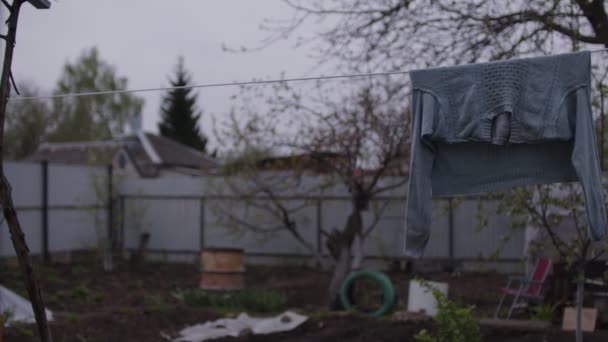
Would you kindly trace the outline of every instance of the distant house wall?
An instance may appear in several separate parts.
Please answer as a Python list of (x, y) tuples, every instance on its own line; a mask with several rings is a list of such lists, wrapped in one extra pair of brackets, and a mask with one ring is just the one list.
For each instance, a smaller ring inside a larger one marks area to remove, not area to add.
[(132, 160), (128, 155), (126, 151), (120, 150), (113, 158), (112, 163), (116, 174), (123, 176), (133, 177), (137, 177), (139, 174)]

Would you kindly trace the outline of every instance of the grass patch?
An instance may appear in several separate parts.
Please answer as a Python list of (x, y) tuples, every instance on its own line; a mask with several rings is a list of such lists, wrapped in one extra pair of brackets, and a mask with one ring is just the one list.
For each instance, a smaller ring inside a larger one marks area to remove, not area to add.
[(262, 291), (246, 289), (237, 291), (225, 292), (206, 291), (201, 289), (190, 289), (176, 292), (176, 296), (187, 304), (194, 307), (207, 307), (234, 310), (242, 310), (261, 313), (276, 312), (284, 310), (286, 306), (287, 300), (286, 296), (280, 293), (269, 291)]
[(70, 322), (71, 323), (76, 323), (80, 321), (81, 320), (81, 316), (79, 314), (71, 312), (67, 313), (66, 313), (64, 317), (66, 321)]
[(89, 288), (85, 283), (79, 283), (76, 287), (72, 289), (72, 294), (71, 294), (74, 298), (78, 298), (89, 304), (96, 304), (102, 302), (102, 294)]
[(157, 294), (145, 294), (144, 297), (144, 302), (146, 306), (150, 307), (155, 310), (159, 311), (163, 311), (168, 310), (169, 306), (162, 296)]

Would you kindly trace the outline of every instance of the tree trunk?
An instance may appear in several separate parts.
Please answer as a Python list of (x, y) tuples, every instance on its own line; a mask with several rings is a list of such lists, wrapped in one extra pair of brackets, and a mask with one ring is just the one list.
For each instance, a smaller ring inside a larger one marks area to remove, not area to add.
[(109, 272), (113, 271), (114, 267), (113, 262), (112, 250), (108, 245), (110, 244), (107, 240), (103, 242), (104, 244), (103, 250), (102, 261), (103, 268), (105, 272)]
[(136, 253), (131, 256), (131, 262), (134, 264), (138, 265), (143, 264), (146, 258), (146, 253), (148, 246), (148, 245), (150, 238), (150, 233), (146, 232), (140, 234), (140, 238), (138, 248)]
[(10, 84), (11, 69), (19, 12), (24, 0), (15, 0), (11, 6), (8, 22), (8, 31), (5, 37), (6, 43), (2, 73), (0, 81), (0, 202), (3, 214), (9, 228), (10, 234), (24, 280), (28, 295), (31, 302), (41, 340), (45, 342), (52, 341), (41, 293), (35, 278), (29, 254), (29, 249), (26, 242), (24, 234), (19, 222), (12, 198), (11, 191), (11, 187), (4, 173), (3, 163), (4, 129), (7, 105), (10, 94), (11, 82)]
[(354, 270), (358, 270), (362, 268), (362, 264), (364, 257), (363, 244), (364, 240), (361, 234), (357, 234), (353, 242), (353, 256), (351, 269)]
[(335, 247), (334, 256), (337, 257), (336, 261), (336, 265), (333, 272), (328, 292), (328, 305), (330, 309), (337, 309), (340, 307), (339, 298), (339, 291), (342, 284), (350, 272), (352, 264), (353, 263), (351, 250), (354, 239), (361, 232), (362, 226), (361, 210), (355, 207), (352, 214), (349, 217), (346, 223), (345, 229), (341, 232), (336, 232), (332, 237), (335, 241), (329, 242)]
[(328, 305), (330, 309), (335, 310), (341, 308), (339, 297), (339, 293), (341, 286), (345, 279), (351, 271), (351, 254), (350, 247), (345, 244), (341, 244), (339, 247), (339, 256), (334, 269), (331, 280), (328, 292)]

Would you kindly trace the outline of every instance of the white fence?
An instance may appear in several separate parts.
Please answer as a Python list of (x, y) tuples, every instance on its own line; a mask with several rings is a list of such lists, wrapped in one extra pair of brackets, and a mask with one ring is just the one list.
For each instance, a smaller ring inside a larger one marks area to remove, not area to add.
[[(137, 247), (139, 233), (145, 231), (150, 233), (149, 249), (159, 252), (196, 252), (205, 247), (233, 247), (244, 248), (249, 255), (288, 257), (311, 256), (310, 251), (285, 229), (266, 233), (248, 229), (237, 222), (223, 220), (228, 212), (250, 225), (258, 227), (275, 227), (281, 225), (278, 220), (270, 218), (267, 212), (251, 204), (253, 200), (240, 198), (233, 193), (217, 192), (222, 183), (221, 178), (185, 178), (138, 179), (126, 181), (121, 188), (121, 207), (126, 209), (125, 220), (121, 228), (125, 248)], [(478, 230), (478, 199), (468, 198), (451, 207), (449, 199), (436, 200), (432, 224), (432, 235), (425, 254), (426, 258), (435, 259), (480, 260), (499, 250), (498, 260), (514, 261), (521, 257), (523, 245), (523, 232), (514, 232), (507, 217), (496, 214), (497, 201), (485, 200), (481, 209), (488, 222), (487, 228)], [(338, 187), (319, 193), (302, 195), (296, 194), (281, 194), (280, 202), (287, 208), (303, 207), (294, 215), (296, 226), (303, 239), (316, 250), (326, 255), (325, 238), (321, 232), (336, 229), (342, 229), (350, 212), (350, 199), (346, 190)], [(405, 188), (401, 187), (374, 200), (368, 211), (364, 213), (364, 226), (369, 226), (374, 220), (374, 208), (385, 207), (373, 231), (365, 241), (364, 250), (367, 257), (401, 259), (404, 234)], [(270, 200), (257, 197), (254, 202), (258, 206)], [(501, 244), (505, 235), (510, 237), (506, 244)], [(316, 179), (309, 179), (307, 183), (313, 183)], [(137, 213), (130, 216), (129, 211)]]
[[(216, 177), (203, 178), (174, 176), (154, 179), (126, 178), (114, 177), (117, 188), (113, 203), (114, 225), (118, 233), (116, 239), (118, 246), (130, 249), (137, 247), (140, 233), (150, 233), (149, 251), (173, 254), (193, 255), (205, 246), (242, 247), (251, 256), (302, 257), (309, 256), (310, 252), (288, 232), (278, 231), (267, 233), (254, 232), (222, 220), (221, 210), (228, 211), (251, 225), (262, 227), (277, 225), (264, 211), (251, 207), (252, 202), (222, 190), (223, 179)], [(46, 243), (49, 252), (93, 248), (108, 232), (108, 198), (107, 193), (108, 169), (48, 164), (45, 179), (44, 164), (7, 162), (6, 173), (13, 187), (13, 194), (19, 217), (32, 253), (43, 255)], [(523, 233), (515, 233), (510, 229), (508, 217), (496, 215), (496, 202), (486, 200), (482, 209), (488, 221), (487, 227), (477, 232), (478, 200), (465, 198), (458, 206), (451, 206), (447, 199), (435, 200), (431, 239), (424, 257), (436, 259), (476, 260), (492, 254), (501, 244), (501, 238), (508, 233), (512, 238), (500, 249), (499, 260), (515, 260), (521, 257)], [(335, 187), (320, 193), (302, 195), (281, 194), (285, 207), (303, 206), (295, 216), (295, 221), (302, 238), (317, 251), (327, 253), (323, 231), (342, 229), (350, 211), (350, 200), (346, 189)], [(374, 209), (386, 205), (374, 230), (366, 240), (364, 247), (367, 256), (380, 258), (401, 259), (404, 231), (405, 187), (401, 187), (376, 199), (364, 216), (366, 226), (374, 220)], [(7, 228), (3, 222), (0, 233), (0, 256), (10, 256), (14, 254)], [(262, 203), (263, 199), (258, 198), (255, 203)], [(307, 183), (317, 181), (312, 177)]]

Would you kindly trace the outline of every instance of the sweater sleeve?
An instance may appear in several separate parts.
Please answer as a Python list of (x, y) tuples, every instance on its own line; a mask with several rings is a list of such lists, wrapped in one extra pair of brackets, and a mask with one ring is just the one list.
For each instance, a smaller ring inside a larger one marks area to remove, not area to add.
[(607, 223), (600, 164), (596, 148), (595, 137), (590, 101), (589, 87), (581, 87), (572, 95), (576, 96), (576, 108), (574, 145), (571, 160), (583, 189), (591, 237), (595, 240), (600, 240), (605, 236)]
[(411, 145), (408, 192), (406, 208), (405, 231), (405, 256), (418, 258), (422, 256), (429, 239), (429, 231), (431, 218), (432, 202), (431, 177), (435, 150), (429, 138), (433, 131), (433, 127), (439, 110), (439, 106), (434, 97), (429, 94), (415, 90), (412, 99), (412, 113), (413, 121), (410, 139)]

